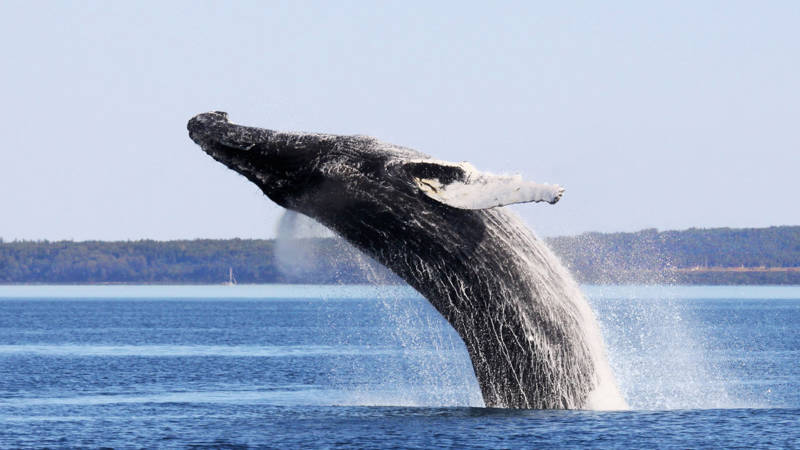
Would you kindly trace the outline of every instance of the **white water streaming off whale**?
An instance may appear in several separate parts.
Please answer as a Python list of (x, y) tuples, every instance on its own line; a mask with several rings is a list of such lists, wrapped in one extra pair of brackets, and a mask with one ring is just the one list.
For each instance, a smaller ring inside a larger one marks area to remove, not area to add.
[[(490, 225), (489, 230), (493, 239), (503, 241), (517, 252), (516, 259), (527, 268), (522, 270), (535, 284), (540, 294), (554, 304), (552, 308), (545, 304), (543, 310), (526, 303), (529, 294), (503, 290), (492, 295), (517, 303), (514, 307), (524, 319), (533, 314), (555, 315), (555, 320), (574, 320), (579, 322), (578, 331), (585, 336), (569, 338), (588, 347), (588, 356), (592, 361), (584, 363), (593, 369), (593, 382), (586, 405), (589, 409), (623, 409), (627, 406), (616, 385), (613, 374), (608, 364), (601, 332), (594, 315), (578, 286), (557, 258), (544, 243), (533, 236), (516, 216), (509, 213), (494, 218), (505, 221), (502, 227)], [(330, 232), (312, 219), (292, 211), (286, 211), (278, 225), (278, 267), (290, 274), (310, 270), (310, 261), (314, 260), (313, 248), (305, 238), (328, 236)], [(435, 325), (418, 313), (406, 308), (398, 308), (391, 293), (378, 296), (387, 314), (396, 325), (391, 329), (395, 339), (410, 352), (416, 352), (427, 343), (421, 342), (422, 336), (428, 336)], [(339, 245), (340, 257), (355, 260), (372, 284), (378, 285), (386, 283), (386, 272), (377, 269), (367, 256), (342, 240)], [(550, 337), (526, 319), (524, 332), (526, 338), (542, 351), (558, 353), (549, 341)], [(420, 373), (426, 384), (436, 384), (436, 368), (443, 366), (442, 361), (428, 361), (429, 367), (423, 367)], [(449, 341), (433, 343), (442, 350), (441, 357), (446, 357), (463, 344), (450, 334)], [(463, 396), (462, 388), (448, 392), (441, 385), (439, 400), (448, 403)], [(518, 367), (519, 374), (527, 371), (528, 367)], [(442, 283), (452, 282), (443, 275)], [(524, 247), (513, 247), (522, 240)], [(549, 364), (563, 364), (556, 359)], [(506, 235), (507, 230), (512, 230), (510, 236)], [(458, 280), (460, 284), (470, 280)]]

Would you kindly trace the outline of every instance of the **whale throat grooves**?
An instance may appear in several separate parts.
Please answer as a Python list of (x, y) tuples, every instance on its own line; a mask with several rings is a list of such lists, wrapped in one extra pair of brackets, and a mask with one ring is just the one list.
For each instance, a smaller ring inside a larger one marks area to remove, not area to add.
[(313, 218), (391, 270), (419, 292), (440, 312), (465, 342), (486, 407), (553, 409), (620, 409), (626, 407), (607, 362), (602, 338), (595, 316), (573, 278), (556, 257), (517, 217), (501, 206), (512, 203), (557, 202), (564, 191), (560, 186), (523, 181), (520, 176), (498, 175), (478, 171), (470, 164), (441, 161), (413, 150), (362, 136), (280, 132), (230, 123), (226, 113), (210, 112), (193, 117), (188, 124), (190, 137), (210, 156), (255, 183), (268, 197), (280, 205)]

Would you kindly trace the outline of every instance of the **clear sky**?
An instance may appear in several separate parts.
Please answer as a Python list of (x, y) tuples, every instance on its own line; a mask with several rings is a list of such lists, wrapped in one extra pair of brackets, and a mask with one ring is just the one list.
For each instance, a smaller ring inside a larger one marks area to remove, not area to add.
[(586, 231), (630, 231), (644, 228), (739, 227), (800, 223), (800, 1), (575, 2), (266, 2), (42, 2), (1, 0), (0, 5), (0, 137), (0, 238), (17, 239), (261, 238), (273, 236), (280, 210), (242, 177), (216, 163), (189, 140), (184, 124), (196, 113), (224, 109), (236, 123), (279, 129), (370, 135), (452, 161), (466, 160), (487, 171), (520, 173), (530, 180), (561, 183), (568, 191), (557, 206), (532, 204), (513, 207), (541, 235), (573, 234)]

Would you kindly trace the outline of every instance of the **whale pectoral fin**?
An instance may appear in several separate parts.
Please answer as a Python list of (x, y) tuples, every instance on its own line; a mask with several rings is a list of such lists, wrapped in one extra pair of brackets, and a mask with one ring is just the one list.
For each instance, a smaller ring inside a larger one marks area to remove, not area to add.
[(516, 203), (541, 202), (555, 203), (563, 196), (564, 189), (558, 185), (542, 184), (523, 180), (520, 175), (497, 175), (478, 171), (470, 163), (454, 163), (432, 160), (411, 161), (405, 165), (420, 190), (427, 196), (432, 199), (455, 208), (477, 210), (507, 205)]
[(535, 202), (547, 202), (554, 205), (563, 195), (564, 189), (557, 185), (541, 184), (522, 180), (520, 176), (491, 175), (481, 177), (464, 182), (457, 181), (446, 185), (441, 183), (436, 179), (416, 179), (418, 187), (430, 198), (456, 208), (478, 210), (518, 203)]

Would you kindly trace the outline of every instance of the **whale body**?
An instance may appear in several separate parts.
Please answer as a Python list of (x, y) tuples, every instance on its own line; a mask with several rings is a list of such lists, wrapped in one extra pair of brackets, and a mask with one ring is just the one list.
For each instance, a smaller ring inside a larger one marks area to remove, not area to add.
[(410, 149), (386, 143), (370, 137), (284, 132), (232, 124), (224, 111), (197, 115), (188, 122), (189, 135), (207, 154), (257, 185), (267, 197), (279, 205), (315, 219), (394, 272), (425, 297), (454, 328), (466, 344), (486, 407), (553, 409), (621, 408), (625, 406), (608, 367), (598, 326), (592, 312), (573, 279), (547, 247), (502, 205), (525, 202), (557, 202), (564, 191), (558, 186), (528, 182), (517, 176), (482, 173), (467, 163), (441, 161)]

